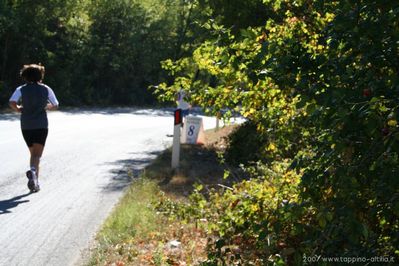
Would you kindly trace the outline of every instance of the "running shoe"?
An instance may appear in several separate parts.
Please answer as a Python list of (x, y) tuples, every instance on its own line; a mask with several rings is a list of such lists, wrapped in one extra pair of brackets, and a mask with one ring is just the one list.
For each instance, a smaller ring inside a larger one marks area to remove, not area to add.
[(38, 184), (38, 179), (35, 172), (31, 170), (30, 170), (26, 172), (26, 175), (28, 179), (28, 185), (27, 183), (28, 189), (32, 192), (38, 192), (40, 189), (39, 182)]

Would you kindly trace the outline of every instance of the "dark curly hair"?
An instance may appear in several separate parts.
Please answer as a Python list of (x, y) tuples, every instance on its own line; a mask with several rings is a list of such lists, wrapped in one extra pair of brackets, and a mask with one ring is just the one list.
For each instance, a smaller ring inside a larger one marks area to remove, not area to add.
[(31, 64), (27, 65), (24, 65), (20, 72), (20, 75), (25, 81), (30, 82), (38, 82), (42, 80), (43, 80), (45, 72), (45, 67), (40, 64)]

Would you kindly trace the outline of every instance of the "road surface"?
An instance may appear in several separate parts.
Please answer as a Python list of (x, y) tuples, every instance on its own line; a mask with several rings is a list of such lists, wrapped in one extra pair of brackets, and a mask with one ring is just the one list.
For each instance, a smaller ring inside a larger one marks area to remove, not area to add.
[[(29, 194), (27, 190), (25, 173), (29, 165), (29, 155), (19, 128), (19, 118), (17, 114), (0, 114), (0, 265), (44, 266), (77, 265), (81, 262), (82, 255), (94, 240), (95, 234), (133, 177), (125, 172), (126, 166), (133, 170), (134, 176), (159, 153), (171, 144), (172, 138), (168, 137), (173, 131), (173, 113), (166, 110), (106, 109), (104, 110), (92, 110), (58, 111), (49, 113), (49, 135), (41, 163), (40, 180), (42, 190), (38, 193)], [(204, 118), (205, 128), (215, 126), (215, 119)]]

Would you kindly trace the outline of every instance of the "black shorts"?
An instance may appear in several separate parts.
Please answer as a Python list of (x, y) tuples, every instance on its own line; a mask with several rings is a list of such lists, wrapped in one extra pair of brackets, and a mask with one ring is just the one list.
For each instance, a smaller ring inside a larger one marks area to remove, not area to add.
[(48, 133), (48, 129), (47, 128), (44, 128), (40, 129), (28, 129), (22, 130), (23, 137), (28, 147), (31, 147), (34, 143), (37, 144), (45, 145)]

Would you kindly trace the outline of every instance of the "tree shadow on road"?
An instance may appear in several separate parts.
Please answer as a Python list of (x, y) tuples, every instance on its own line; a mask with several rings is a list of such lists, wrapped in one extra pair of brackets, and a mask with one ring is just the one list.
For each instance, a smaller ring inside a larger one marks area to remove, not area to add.
[(164, 116), (169, 117), (173, 117), (173, 113), (174, 109), (172, 108), (162, 108), (158, 109), (150, 108), (145, 109), (145, 108), (122, 107), (119, 108), (114, 107), (110, 107), (106, 108), (70, 108), (62, 109), (62, 112), (66, 114), (73, 115), (89, 114), (114, 115), (124, 114), (141, 115)]
[(162, 151), (153, 151), (144, 154), (142, 153), (133, 153), (135, 158), (120, 160), (113, 162), (109, 163), (109, 164), (117, 166), (110, 171), (112, 175), (111, 182), (103, 189), (106, 191), (117, 191), (122, 190), (131, 184), (132, 181), (136, 178), (138, 178), (146, 166), (152, 162)]
[(20, 119), (20, 114), (14, 113), (8, 113), (0, 112), (0, 121), (15, 121)]
[[(68, 115), (80, 115), (85, 114), (92, 115), (90, 114), (113, 115), (128, 114), (135, 115), (155, 116), (160, 117), (173, 117), (176, 108), (172, 107), (154, 108), (124, 107), (111, 107), (97, 108), (94, 107), (90, 108), (64, 108), (59, 110)], [(190, 110), (190, 115), (205, 115), (201, 108), (195, 107)]]
[(30, 201), (28, 200), (20, 200), (23, 198), (31, 194), (32, 193), (28, 193), (6, 200), (4, 200), (0, 201), (0, 215), (3, 214), (11, 213), (10, 209), (17, 207), (20, 204), (25, 203)]

